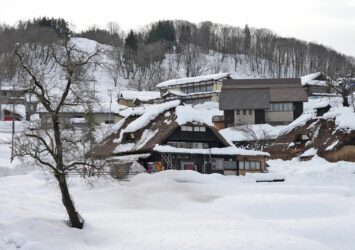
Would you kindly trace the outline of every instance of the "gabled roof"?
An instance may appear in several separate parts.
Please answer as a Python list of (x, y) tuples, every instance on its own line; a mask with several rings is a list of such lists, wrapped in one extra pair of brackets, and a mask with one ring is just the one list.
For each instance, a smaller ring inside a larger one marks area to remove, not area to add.
[(302, 86), (300, 78), (281, 78), (279, 79), (248, 79), (228, 80), (224, 80), (220, 97), (220, 107), (222, 110), (243, 109), (268, 109), (270, 102), (304, 102), (308, 100), (308, 96)]
[(124, 99), (127, 100), (138, 100), (144, 102), (149, 101), (160, 98), (160, 92), (156, 91), (145, 91), (127, 90), (123, 90), (119, 95), (119, 97)]
[[(186, 124), (198, 124), (210, 128), (216, 136), (225, 146), (229, 146), (228, 142), (221, 136), (213, 125), (209, 120), (202, 116), (200, 112), (189, 106), (181, 106), (179, 100), (153, 105), (148, 106), (142, 115), (132, 114), (117, 124), (117, 130), (92, 149), (87, 155), (90, 157), (108, 157), (117, 155), (145, 153), (153, 151), (155, 146), (163, 143), (168, 137), (171, 134), (180, 126)], [(126, 140), (127, 136), (131, 136), (131, 139)]]
[(328, 86), (327, 81), (327, 76), (322, 72), (318, 72), (310, 74), (301, 77), (301, 81), (302, 85), (307, 86), (307, 85), (318, 86)]
[(234, 89), (226, 91), (222, 91), (220, 95), (220, 109), (224, 110), (245, 109), (267, 109), (270, 105), (270, 91), (267, 89), (243, 89), (237, 90)]
[(157, 88), (164, 88), (172, 86), (186, 84), (190, 83), (194, 83), (210, 81), (217, 81), (225, 79), (230, 77), (230, 73), (217, 73), (219, 74), (204, 75), (195, 77), (191, 77), (175, 79), (170, 80), (162, 82), (156, 85)]
[[(319, 118), (315, 118), (310, 120), (302, 126), (296, 127), (280, 136), (265, 150), (271, 154), (272, 158), (290, 159), (299, 156), (309, 156), (311, 152), (315, 152), (320, 155), (323, 153), (330, 151), (335, 151), (343, 147), (343, 146), (355, 143), (355, 131), (353, 130), (349, 132), (337, 128), (335, 121), (331, 119)], [(297, 139), (302, 135), (310, 135), (310, 141), (303, 143), (296, 143)]]

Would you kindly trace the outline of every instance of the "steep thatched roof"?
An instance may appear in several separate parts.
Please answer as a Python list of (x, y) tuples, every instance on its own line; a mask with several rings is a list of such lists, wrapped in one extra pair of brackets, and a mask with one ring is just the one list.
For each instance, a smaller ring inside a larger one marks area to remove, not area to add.
[(294, 157), (300, 156), (307, 151), (312, 151), (312, 148), (319, 155), (328, 152), (336, 151), (347, 145), (355, 145), (355, 130), (349, 131), (339, 129), (335, 123), (334, 119), (326, 119), (321, 117), (319, 118), (310, 119), (305, 125), (296, 127), (279, 136), (266, 150), (271, 156), (271, 158), (278, 158), (286, 160), (292, 159)]
[(152, 105), (146, 112), (141, 115), (134, 114), (127, 117), (118, 124), (117, 130), (88, 152), (87, 156), (94, 158), (103, 158), (126, 154), (139, 154), (152, 152), (155, 145), (162, 144), (179, 126), (186, 124), (186, 125), (199, 124), (199, 126), (204, 126), (212, 131), (224, 146), (229, 146), (228, 142), (220, 135), (215, 127), (207, 122), (203, 122), (203, 119), (192, 116), (190, 112), (192, 108), (186, 107), (187, 114), (183, 117), (179, 117), (178, 113), (182, 111), (177, 110), (180, 103), (179, 101), (174, 101), (167, 105), (162, 110), (162, 104)]

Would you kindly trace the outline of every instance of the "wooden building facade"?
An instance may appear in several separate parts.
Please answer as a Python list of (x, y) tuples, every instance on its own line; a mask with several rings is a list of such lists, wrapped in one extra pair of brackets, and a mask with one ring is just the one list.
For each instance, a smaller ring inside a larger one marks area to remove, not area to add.
[(249, 79), (227, 80), (223, 81), (223, 85), (220, 97), (220, 109), (224, 111), (225, 127), (231, 127), (240, 125), (255, 124), (264, 124), (266, 123), (274, 125), (287, 124), (299, 117), (303, 112), (303, 102), (308, 101), (307, 95), (302, 86), (299, 78), (291, 78), (289, 79)]

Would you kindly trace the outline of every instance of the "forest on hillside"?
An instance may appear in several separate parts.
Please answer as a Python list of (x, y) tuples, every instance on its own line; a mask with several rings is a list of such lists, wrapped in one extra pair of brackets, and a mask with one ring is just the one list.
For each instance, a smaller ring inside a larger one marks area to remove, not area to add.
[(340, 53), (331, 48), (312, 42), (307, 42), (293, 38), (284, 38), (267, 29), (262, 28), (238, 27), (218, 24), (207, 21), (197, 24), (180, 20), (166, 20), (155, 22), (137, 30), (131, 30), (126, 33), (122, 31), (117, 23), (110, 22), (105, 29), (94, 26), (78, 33), (71, 30), (67, 20), (43, 17), (27, 21), (21, 21), (15, 26), (0, 25), (0, 67), (4, 70), (0, 70), (0, 81), (10, 80), (15, 74), (13, 51), (16, 43), (26, 43), (31, 44), (35, 47), (51, 44), (65, 36), (81, 37), (90, 39), (106, 45), (110, 48), (105, 52), (110, 59), (110, 63), (105, 66), (116, 86), (120, 78), (124, 78), (136, 88), (141, 89), (153, 89), (158, 82), (176, 77), (187, 76), (187, 77), (230, 70), (231, 66), (236, 73), (240, 67), (247, 69), (248, 73), (257, 77), (298, 77), (314, 72), (321, 71), (330, 76), (337, 74), (346, 74), (354, 68), (355, 59)]

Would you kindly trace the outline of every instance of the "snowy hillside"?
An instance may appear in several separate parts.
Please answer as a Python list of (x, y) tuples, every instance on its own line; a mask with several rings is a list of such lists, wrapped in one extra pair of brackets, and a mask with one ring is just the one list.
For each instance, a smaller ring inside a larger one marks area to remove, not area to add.
[[(96, 68), (92, 71), (97, 82), (95, 88), (99, 97), (104, 102), (109, 101), (108, 90), (112, 89), (116, 95), (125, 89), (134, 89), (136, 86), (135, 79), (126, 79), (121, 75), (119, 75), (118, 86), (114, 87), (114, 82), (110, 73), (107, 67), (115, 63), (110, 56), (111, 50), (113, 49), (111, 46), (99, 44), (98, 42), (84, 38), (73, 38), (72, 41), (82, 50), (89, 53), (93, 51), (98, 46), (102, 51), (99, 62), (101, 63), (101, 66)], [(222, 54), (214, 52), (208, 55), (204, 55), (202, 60), (204, 65), (204, 67), (201, 73), (203, 75), (222, 72), (229, 72), (232, 78), (246, 78), (267, 77), (271, 77), (271, 75), (264, 75), (251, 70), (251, 67), (242, 54), (240, 57), (240, 65), (235, 69), (233, 58), (227, 57), (221, 63)], [(168, 75), (164, 75), (160, 80), (169, 80), (172, 78), (179, 78), (186, 77), (184, 70), (184, 65), (183, 61), (179, 66), (171, 67), (174, 65), (173, 61), (176, 60), (176, 55), (170, 54), (166, 54), (165, 59), (162, 64), (162, 70), (167, 71), (172, 67), (172, 71)], [(157, 78), (157, 81), (148, 86), (142, 85), (143, 88), (154, 88), (159, 82)]]

